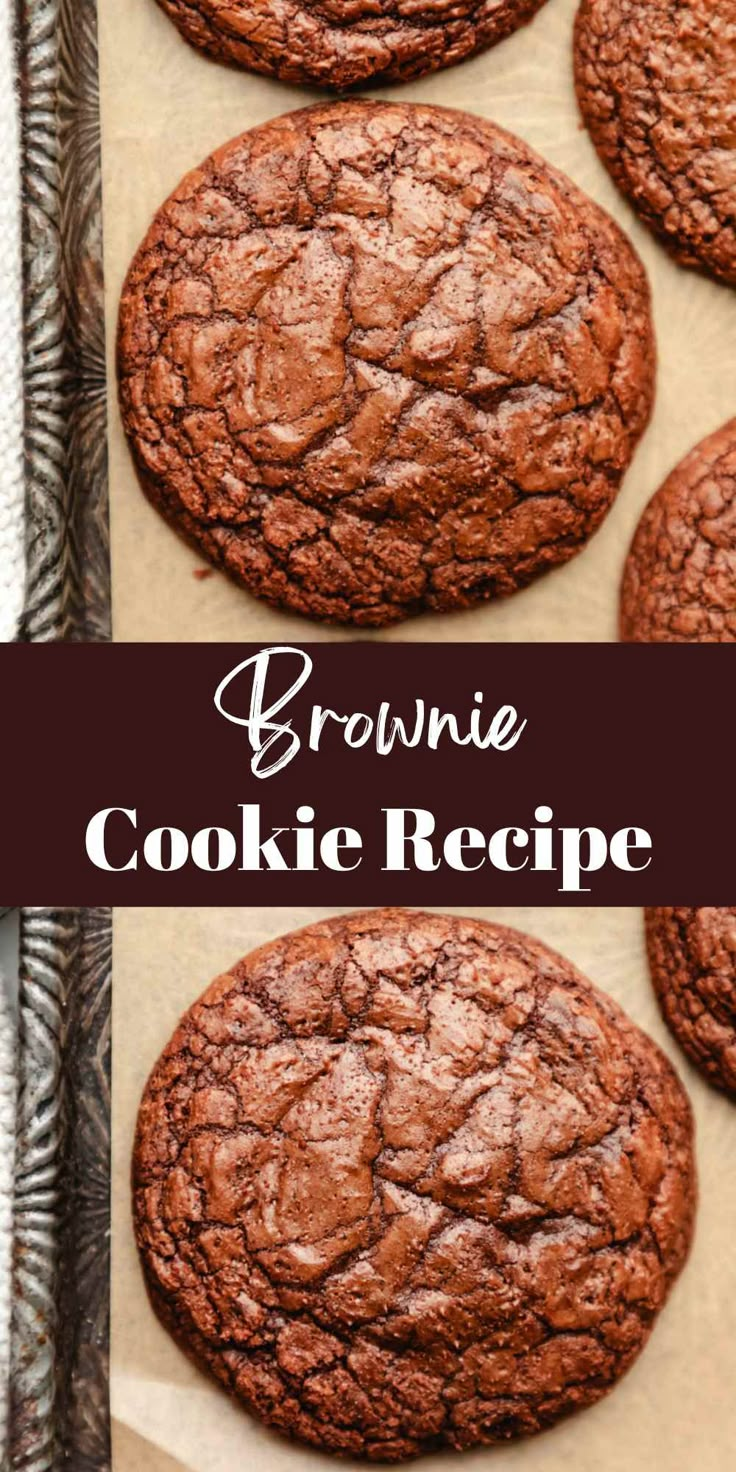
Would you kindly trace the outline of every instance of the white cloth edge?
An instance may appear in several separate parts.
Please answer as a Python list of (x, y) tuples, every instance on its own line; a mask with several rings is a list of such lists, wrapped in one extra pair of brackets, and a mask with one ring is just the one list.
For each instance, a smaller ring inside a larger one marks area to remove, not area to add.
[(0, 175), (0, 643), (9, 642), (17, 636), (24, 603), (25, 578), (23, 440), (22, 313), (21, 220), (21, 160), (14, 0), (0, 0), (0, 151), (4, 165)]
[(7, 1432), (9, 1389), (12, 1258), (13, 1193), (15, 1149), (16, 1083), (16, 1027), (5, 977), (0, 973), (0, 1461), (4, 1460)]

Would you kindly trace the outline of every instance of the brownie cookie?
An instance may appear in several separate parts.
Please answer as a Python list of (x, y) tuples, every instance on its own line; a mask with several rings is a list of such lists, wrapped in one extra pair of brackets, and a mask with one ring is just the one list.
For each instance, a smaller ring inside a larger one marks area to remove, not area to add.
[(578, 99), (589, 132), (605, 166), (641, 216), (681, 263), (701, 268), (717, 278), (736, 285), (736, 6), (733, 0), (721, 5), (712, 0), (582, 0), (575, 29), (575, 70)]
[(620, 637), (627, 642), (736, 642), (736, 418), (700, 443), (675, 469), (651, 499), (640, 520), (626, 561), (621, 592)]
[(217, 980), (184, 1018), (149, 1079), (139, 1116), (134, 1159), (134, 1227), (154, 1308), (181, 1345), (253, 1413), (278, 1430), (330, 1451), (392, 1462), (445, 1446), (463, 1448), (531, 1433), (602, 1397), (639, 1354), (689, 1250), (696, 1194), (690, 1104), (667, 1059), (612, 1001), (541, 943), (506, 928), (470, 920), (388, 909), (330, 919), (266, 945)]
[(612, 220), (522, 144), (485, 121), (443, 109), (356, 101), (322, 105), (269, 122), (225, 146), (185, 180), (157, 216), (126, 280), (120, 312), (119, 357), (121, 409), (143, 486), (164, 517), (218, 566), (267, 602), (322, 620), (380, 626), (425, 609), (450, 610), (513, 591), (576, 552), (605, 516), (649, 414), (653, 390), (654, 348), (646, 280), (638, 260)]
[(215, 59), (292, 82), (309, 83), (340, 89), (374, 80), (406, 80), (452, 65), (496, 43), (531, 19), (544, 0), (157, 0), (189, 42)]
[(709, 1080), (736, 1098), (736, 907), (663, 907), (646, 910), (646, 932), (651, 974), (664, 1019), (690, 1058)]

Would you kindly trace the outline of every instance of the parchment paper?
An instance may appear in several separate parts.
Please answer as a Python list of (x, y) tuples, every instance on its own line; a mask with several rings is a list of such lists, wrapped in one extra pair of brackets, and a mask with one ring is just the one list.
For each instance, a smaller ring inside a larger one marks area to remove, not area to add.
[[(694, 443), (736, 412), (736, 293), (674, 265), (618, 195), (580, 124), (572, 87), (571, 30), (577, 0), (549, 0), (532, 24), (493, 50), (461, 66), (409, 85), (372, 93), (458, 107), (492, 118), (523, 137), (613, 214), (629, 234), (645, 262), (653, 288), (660, 366), (655, 416), (607, 522), (582, 554), (512, 599), (454, 615), (424, 615), (374, 637), (395, 640), (615, 640), (618, 588), (623, 561), (641, 510), (666, 473)], [(105, 261), (111, 379), (118, 297), (125, 272), (156, 210), (186, 172), (227, 139), (264, 120), (323, 96), (221, 67), (193, 52), (152, 0), (99, 0), (103, 131)], [(267, 608), (218, 574), (200, 582), (193, 575), (204, 561), (185, 547), (143, 499), (129, 459), (112, 390), (109, 399), (114, 636), (119, 640), (241, 640), (273, 642), (356, 638), (355, 631), (330, 628)]]
[[(690, 1092), (696, 1113), (701, 1197), (694, 1250), (645, 1350), (628, 1375), (605, 1400), (538, 1437), (508, 1447), (422, 1459), (425, 1472), (641, 1472), (728, 1472), (736, 1443), (736, 1106), (707, 1086), (685, 1060), (660, 1021), (647, 973), (640, 910), (605, 908), (509, 908), (474, 912), (525, 929), (564, 953), (617, 1000), (669, 1052)], [(340, 1463), (268, 1433), (187, 1361), (157, 1322), (148, 1303), (137, 1260), (130, 1219), (130, 1154), (138, 1102), (149, 1072), (181, 1015), (213, 978), (254, 947), (281, 933), (338, 911), (227, 909), (121, 909), (114, 916), (112, 1406), (114, 1421), (113, 1472), (313, 1472), (335, 1472)]]

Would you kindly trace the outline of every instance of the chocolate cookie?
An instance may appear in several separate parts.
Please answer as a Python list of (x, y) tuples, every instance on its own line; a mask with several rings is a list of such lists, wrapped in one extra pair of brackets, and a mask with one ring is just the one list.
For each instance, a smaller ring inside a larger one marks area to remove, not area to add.
[(262, 947), (216, 981), (181, 1023), (149, 1079), (140, 1111), (134, 1157), (135, 1230), (152, 1302), (163, 1322), (189, 1354), (268, 1425), (329, 1451), (392, 1461), (446, 1446), (462, 1448), (531, 1433), (602, 1397), (638, 1355), (689, 1249), (696, 1192), (688, 1099), (665, 1057), (613, 1002), (543, 944), (511, 930), (475, 921), (399, 910), (380, 910), (327, 920)]
[(305, 82), (340, 89), (371, 80), (404, 80), (444, 68), (488, 48), (530, 20), (544, 0), (158, 0), (190, 44), (219, 60), (292, 82)]
[(736, 1098), (736, 907), (716, 908), (661, 907), (646, 910), (646, 932), (651, 974), (664, 1019), (688, 1055), (709, 1080)]
[(479, 118), (432, 107), (346, 102), (319, 106), (273, 121), (228, 144), (186, 179), (158, 215), (130, 270), (120, 308), (119, 363), (122, 412), (144, 489), (165, 518), (217, 565), (267, 602), (322, 620), (382, 626), (427, 608), (449, 610), (513, 591), (574, 554), (604, 517), (651, 409), (654, 351), (647, 284), (640, 264), (613, 221), (522, 144)]
[(725, 282), (736, 284), (736, 11), (733, 0), (721, 5), (713, 0), (582, 0), (575, 28), (575, 72), (578, 97), (583, 116), (602, 161), (641, 216), (681, 263), (702, 269)]
[(651, 499), (640, 520), (626, 562), (621, 592), (620, 637), (627, 642), (736, 642), (736, 418), (700, 443), (676, 468)]

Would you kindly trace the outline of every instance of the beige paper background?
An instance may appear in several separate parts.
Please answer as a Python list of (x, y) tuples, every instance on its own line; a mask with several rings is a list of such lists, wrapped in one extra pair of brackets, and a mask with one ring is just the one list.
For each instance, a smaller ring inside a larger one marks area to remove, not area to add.
[[(641, 910), (583, 907), (476, 910), (474, 914), (518, 926), (560, 950), (616, 999), (669, 1052), (689, 1090), (696, 1114), (701, 1198), (694, 1249), (647, 1346), (629, 1374), (606, 1399), (541, 1436), (507, 1447), (422, 1459), (425, 1472), (479, 1472), (639, 1472), (728, 1472), (736, 1443), (736, 1106), (707, 1086), (683, 1058), (661, 1022), (647, 977)], [(336, 1461), (267, 1432), (189, 1363), (158, 1323), (149, 1306), (138, 1265), (130, 1221), (130, 1153), (139, 1098), (149, 1072), (181, 1015), (213, 977), (265, 940), (338, 911), (334, 909), (118, 909), (114, 917), (113, 1091), (113, 1266), (111, 1392), (114, 1423), (113, 1472), (302, 1472), (335, 1472)]]
[[(674, 265), (617, 194), (580, 125), (572, 87), (570, 34), (577, 0), (549, 0), (532, 24), (484, 56), (419, 82), (374, 93), (460, 107), (494, 119), (522, 136), (616, 216), (641, 253), (652, 283), (661, 359), (655, 416), (621, 492), (603, 528), (579, 557), (510, 600), (453, 615), (424, 615), (376, 637), (391, 640), (615, 640), (618, 585), (625, 554), (641, 510), (665, 474), (695, 442), (736, 412), (736, 293)], [(261, 121), (316, 99), (320, 95), (217, 66), (189, 49), (153, 0), (99, 0), (103, 129), (105, 259), (111, 386), (117, 304), (125, 271), (156, 209), (184, 174), (228, 138)], [(355, 631), (330, 628), (268, 609), (218, 574), (199, 582), (193, 575), (203, 560), (183, 546), (142, 498), (130, 463), (112, 390), (110, 396), (110, 465), (114, 633), (117, 640), (241, 640), (273, 642), (356, 638)]]

